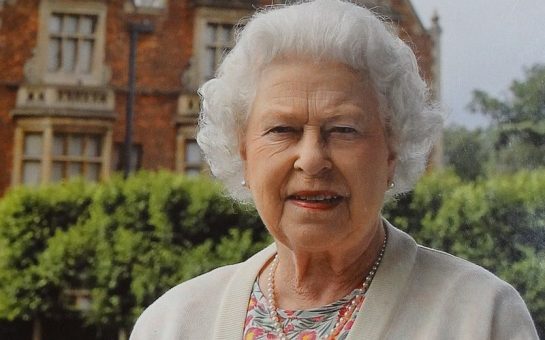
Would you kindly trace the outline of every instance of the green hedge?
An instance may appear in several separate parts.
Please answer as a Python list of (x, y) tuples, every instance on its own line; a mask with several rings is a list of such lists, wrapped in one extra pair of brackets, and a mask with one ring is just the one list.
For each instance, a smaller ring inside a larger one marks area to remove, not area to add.
[[(144, 308), (170, 287), (218, 266), (243, 260), (271, 241), (253, 209), (236, 204), (223, 196), (222, 189), (215, 183), (205, 178), (186, 178), (166, 172), (153, 173), (141, 172), (127, 179), (115, 178), (103, 184), (91, 184), (78, 181), (34, 189), (17, 187), (0, 200), (0, 320), (25, 320), (48, 317), (81, 317), (88, 324), (102, 329), (123, 328), (128, 329)], [(396, 225), (412, 234), (420, 243), (452, 253), (484, 266), (514, 285), (525, 298), (541, 334), (545, 334), (545, 182), (545, 170), (535, 171), (467, 183), (451, 173), (437, 173), (427, 176), (419, 183), (414, 192), (387, 205), (383, 213)], [(63, 291), (90, 287), (92, 303), (83, 314), (69, 309)]]
[(8, 193), (0, 202), (0, 313), (0, 319), (12, 320), (60, 317), (77, 314), (67, 306), (64, 292), (68, 289), (91, 288), (91, 307), (82, 315), (88, 324), (104, 328), (130, 328), (143, 309), (165, 291), (178, 283), (222, 265), (243, 260), (270, 242), (261, 223), (253, 209), (233, 203), (223, 195), (220, 187), (208, 179), (198, 178), (186, 178), (166, 172), (152, 173), (142, 172), (126, 180), (118, 177), (99, 185), (78, 181), (38, 188), (18, 188)]

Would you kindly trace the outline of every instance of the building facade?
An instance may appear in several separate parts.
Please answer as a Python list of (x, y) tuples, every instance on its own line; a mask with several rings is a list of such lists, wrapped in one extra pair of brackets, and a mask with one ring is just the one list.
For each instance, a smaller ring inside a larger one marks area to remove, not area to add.
[[(199, 107), (197, 88), (211, 77), (224, 52), (233, 46), (233, 31), (240, 20), (251, 15), (257, 7), (283, 1), (250, 0), (0, 0), (0, 197), (11, 186), (41, 184), (78, 176), (94, 181), (104, 180), (123, 168), (126, 127), (126, 113), (129, 91), (129, 59), (131, 30), (142, 23), (147, 29), (138, 34), (136, 49), (136, 86), (130, 164), (133, 169), (167, 169), (193, 174), (205, 171), (198, 146), (195, 141), (195, 129)], [(429, 29), (424, 28), (409, 0), (365, 0), (360, 2), (387, 17), (397, 26), (401, 37), (410, 43), (417, 55), (424, 77), (439, 95), (438, 50), (439, 29), (437, 22)]]

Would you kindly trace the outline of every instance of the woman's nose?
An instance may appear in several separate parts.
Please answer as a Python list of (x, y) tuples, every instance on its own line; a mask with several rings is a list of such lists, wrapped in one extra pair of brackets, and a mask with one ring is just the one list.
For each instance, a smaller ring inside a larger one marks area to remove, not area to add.
[(319, 131), (304, 131), (299, 143), (297, 157), (294, 163), (294, 168), (297, 170), (303, 171), (306, 175), (315, 177), (320, 175), (332, 168), (332, 164), (327, 147), (326, 142)]

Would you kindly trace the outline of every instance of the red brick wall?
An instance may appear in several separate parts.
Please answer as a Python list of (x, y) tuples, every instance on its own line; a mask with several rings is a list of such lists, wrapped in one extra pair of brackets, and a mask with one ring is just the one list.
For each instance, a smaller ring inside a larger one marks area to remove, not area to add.
[(123, 7), (124, 0), (117, 0), (115, 5), (110, 5), (107, 20), (106, 55), (106, 64), (111, 67), (112, 75), (111, 84), (116, 91), (116, 111), (118, 118), (114, 126), (114, 143), (120, 143), (124, 141), (127, 90), (129, 43), (129, 35), (126, 25), (129, 20), (137, 21), (147, 19), (155, 26), (152, 33), (139, 35), (137, 53), (137, 95), (134, 113), (133, 139), (135, 143), (142, 145), (143, 151), (142, 167), (148, 169), (158, 169), (162, 168), (175, 169), (176, 130), (174, 120), (176, 113), (178, 96), (182, 89), (181, 79), (192, 55), (193, 39), (193, 24), (194, 8), (188, 6), (187, 1), (170, 1), (165, 15), (141, 15), (127, 14)]
[(433, 64), (432, 53), (433, 43), (430, 35), (421, 27), (421, 23), (415, 14), (408, 0), (392, 0), (391, 3), (394, 10), (401, 15), (400, 28), (400, 37), (409, 44), (415, 53), (423, 76), (426, 81), (431, 85), (432, 69)]
[(14, 125), (9, 116), (9, 109), (15, 106), (15, 96), (16, 90), (4, 86), (0, 86), (0, 197), (1, 197), (10, 184), (13, 165), (13, 155)]
[(31, 57), (33, 48), (36, 44), (38, 20), (38, 0), (21, 0), (12, 5), (5, 3), (3, 10), (0, 10), (0, 18), (2, 22), (0, 29), (0, 197), (10, 185), (13, 162), (14, 125), (10, 116), (10, 112), (15, 106), (17, 87), (23, 80), (23, 70), (25, 62)]
[(0, 28), (0, 81), (3, 86), (6, 83), (17, 83), (23, 81), (23, 67), (25, 63), (32, 55), (32, 50), (36, 45), (38, 22), (38, 0), (15, 1), (13, 5), (9, 5), (10, 1), (5, 2), (3, 10), (0, 10), (0, 18), (3, 20)]

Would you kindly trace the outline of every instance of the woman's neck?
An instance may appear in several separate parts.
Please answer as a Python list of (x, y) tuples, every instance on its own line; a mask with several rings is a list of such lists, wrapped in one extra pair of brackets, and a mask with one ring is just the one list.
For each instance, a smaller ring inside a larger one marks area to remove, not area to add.
[[(360, 246), (353, 249), (332, 249), (320, 252), (313, 252), (293, 250), (277, 242), (279, 262), (274, 274), (275, 300), (278, 308), (293, 310), (309, 309), (326, 305), (338, 300), (362, 285), (364, 279), (371, 269), (381, 249), (385, 235), (381, 220), (370, 238), (362, 240)], [(259, 278), (259, 284), (263, 291), (267, 284), (267, 277), (270, 273), (270, 262), (264, 269)]]

